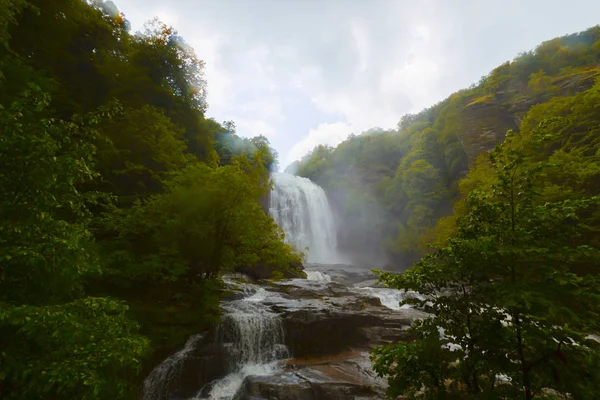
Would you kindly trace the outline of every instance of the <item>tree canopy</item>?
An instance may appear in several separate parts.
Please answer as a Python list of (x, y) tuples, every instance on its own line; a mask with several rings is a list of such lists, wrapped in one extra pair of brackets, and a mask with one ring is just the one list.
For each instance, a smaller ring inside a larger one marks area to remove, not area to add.
[(283, 241), (283, 233), (261, 208), (260, 201), (269, 189), (268, 171), (278, 160), (266, 137), (238, 138), (232, 122), (221, 124), (206, 117), (206, 82), (203, 75), (204, 64), (173, 28), (155, 20), (149, 22), (142, 33), (130, 33), (128, 21), (111, 1), (49, 0), (4, 1), (0, 7), (0, 187), (3, 194), (0, 203), (0, 396), (4, 399), (80, 398), (85, 399), (131, 399), (139, 395), (141, 371), (156, 362), (156, 357), (183, 344), (186, 337), (207, 328), (218, 317), (219, 277), (238, 266), (249, 267), (266, 264), (279, 272), (299, 263), (303, 258)]

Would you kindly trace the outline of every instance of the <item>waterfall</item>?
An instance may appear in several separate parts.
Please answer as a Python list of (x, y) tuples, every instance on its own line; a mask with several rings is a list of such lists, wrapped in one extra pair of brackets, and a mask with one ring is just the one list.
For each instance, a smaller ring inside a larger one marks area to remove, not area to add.
[(143, 400), (159, 400), (166, 399), (178, 388), (186, 359), (196, 348), (199, 342), (203, 339), (203, 335), (193, 335), (188, 340), (183, 349), (171, 355), (155, 368), (144, 381), (143, 386)]
[(337, 253), (336, 231), (332, 213), (325, 193), (323, 189), (308, 179), (284, 173), (273, 173), (271, 176), (274, 183), (270, 198), (269, 211), (270, 215), (284, 231), (286, 235), (286, 241), (300, 251), (304, 251), (308, 247), (306, 262), (311, 263), (329, 264), (344, 263)]
[[(235, 285), (237, 291), (245, 294), (244, 298), (222, 303), (224, 314), (215, 339), (211, 339), (211, 343), (220, 349), (218, 354), (223, 357), (226, 376), (206, 384), (192, 399), (221, 400), (232, 400), (247, 376), (272, 375), (278, 371), (278, 361), (288, 358), (290, 354), (284, 340), (284, 329), (280, 316), (272, 311), (263, 301), (278, 295), (267, 291), (262, 287), (251, 284), (237, 284), (229, 277), (224, 280), (230, 285)], [(203, 335), (192, 335), (183, 349), (171, 355), (152, 371), (144, 382), (142, 400), (161, 400), (182, 399), (181, 385), (184, 368), (194, 367), (188, 361), (198, 355), (198, 350), (207, 344)]]
[(240, 285), (247, 287), (243, 290), (247, 292), (248, 288), (253, 289), (255, 293), (243, 299), (229, 302), (224, 307), (226, 313), (219, 328), (219, 340), (226, 350), (228, 356), (230, 373), (197, 395), (196, 399), (223, 400), (228, 400), (233, 398), (247, 376), (254, 375), (271, 375), (277, 371), (277, 361), (289, 357), (289, 352), (284, 342), (284, 331), (281, 318), (262, 303), (270, 294), (263, 288), (253, 285)]

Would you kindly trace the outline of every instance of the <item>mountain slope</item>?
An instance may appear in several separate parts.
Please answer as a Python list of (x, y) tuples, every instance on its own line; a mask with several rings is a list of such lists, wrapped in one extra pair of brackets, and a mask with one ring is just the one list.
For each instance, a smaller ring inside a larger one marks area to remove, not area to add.
[[(403, 116), (395, 130), (376, 132), (372, 130), (360, 136), (353, 136), (335, 148), (319, 146), (295, 165), (299, 175), (309, 177), (325, 188), (335, 208), (339, 226), (339, 243), (343, 250), (355, 256), (355, 262), (377, 264), (388, 262), (402, 269), (417, 259), (426, 251), (425, 243), (444, 236), (444, 230), (451, 230), (452, 224), (446, 218), (441, 226), (435, 226), (442, 217), (450, 215), (457, 200), (461, 198), (459, 182), (477, 162), (478, 156), (492, 149), (503, 140), (508, 130), (533, 129), (533, 124), (553, 115), (540, 110), (556, 108), (557, 98), (567, 104), (575, 104), (586, 96), (591, 100), (598, 87), (595, 83), (600, 72), (600, 27), (596, 26), (585, 31), (544, 42), (533, 51), (521, 54), (513, 61), (502, 64), (470, 88), (456, 92), (441, 102), (417, 114)], [(574, 111), (566, 106), (561, 111), (565, 118), (572, 118)], [(584, 118), (595, 118), (593, 107), (585, 111)]]

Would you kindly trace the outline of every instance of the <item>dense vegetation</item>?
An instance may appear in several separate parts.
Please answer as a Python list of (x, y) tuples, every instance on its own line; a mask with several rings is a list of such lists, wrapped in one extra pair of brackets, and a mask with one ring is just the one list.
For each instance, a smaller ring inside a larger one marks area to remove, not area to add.
[(68, 0), (19, 0), (1, 3), (0, 16), (0, 218), (0, 398), (132, 399), (138, 389), (142, 370), (218, 318), (219, 275), (238, 266), (267, 265), (280, 273), (301, 259), (284, 241), (282, 232), (264, 212), (259, 202), (269, 189), (268, 171), (277, 159), (265, 138), (241, 139), (234, 134), (231, 121), (222, 125), (205, 117), (205, 82), (202, 75), (203, 64), (173, 29), (157, 21), (150, 22), (143, 33), (131, 34), (128, 23), (112, 2)]
[[(389, 287), (419, 292), (423, 297), (404, 301), (430, 312), (432, 316), (414, 324), (408, 331), (414, 340), (373, 349), (376, 372), (389, 379), (391, 395), (404, 394), (413, 399), (550, 398), (595, 399), (600, 391), (600, 375), (595, 367), (600, 361), (600, 341), (590, 336), (600, 332), (600, 253), (599, 238), (600, 198), (597, 194), (599, 149), (595, 123), (592, 130), (563, 131), (560, 119), (543, 121), (531, 131), (523, 130), (521, 134), (511, 133), (488, 157), (489, 162), (471, 172), (467, 179), (481, 179), (466, 197), (466, 212), (457, 218), (457, 231), (441, 245), (402, 275), (382, 273), (381, 278)], [(585, 144), (574, 138), (580, 132)], [(568, 142), (581, 144), (573, 149)]]
[[(283, 233), (259, 206), (269, 187), (268, 172), (277, 160), (265, 137), (243, 139), (236, 136), (233, 122), (219, 123), (206, 117), (204, 66), (173, 28), (152, 20), (144, 32), (131, 34), (127, 20), (109, 0), (13, 0), (0, 5), (0, 304), (0, 398), (135, 399), (143, 370), (218, 319), (219, 276), (230, 270), (267, 266), (277, 276), (302, 260), (283, 240)], [(374, 348), (375, 370), (390, 382), (390, 394), (426, 399), (453, 398), (560, 398), (595, 399), (600, 391), (600, 345), (589, 337), (600, 332), (600, 84), (600, 27), (582, 33), (551, 40), (492, 71), (477, 84), (416, 115), (404, 116), (394, 131), (375, 129), (350, 138), (335, 149), (321, 146), (296, 165), (299, 173), (324, 185), (338, 213), (342, 250), (365, 253), (367, 263), (383, 250), (391, 263), (403, 266), (426, 255), (403, 275), (380, 274), (388, 286), (421, 293), (425, 297), (406, 301), (433, 314), (410, 329), (411, 341)]]
[(341, 244), (355, 249), (365, 242), (373, 253), (385, 246), (393, 264), (412, 267), (402, 274), (380, 273), (380, 278), (387, 286), (421, 294), (404, 302), (429, 312), (431, 316), (412, 325), (408, 332), (410, 341), (377, 347), (372, 352), (376, 373), (388, 379), (390, 396), (411, 399), (479, 399), (548, 398), (597, 399), (600, 392), (600, 376), (596, 367), (600, 362), (600, 154), (600, 26), (581, 33), (552, 40), (495, 69), (479, 83), (418, 114), (404, 116), (395, 131), (374, 130), (350, 138), (335, 149), (321, 146), (295, 165), (299, 174), (315, 179), (325, 187), (341, 215)]
[[(482, 152), (488, 145), (473, 149), (467, 140), (480, 141), (480, 137), (461, 134), (462, 149), (471, 156), (471, 168), (463, 179), (452, 181), (458, 195), (452, 216), (441, 218), (431, 230), (424, 227), (422, 241), (434, 242), (433, 250), (402, 275), (382, 273), (381, 278), (389, 287), (419, 292), (423, 297), (405, 301), (431, 313), (431, 317), (414, 324), (408, 332), (414, 340), (373, 349), (374, 369), (390, 383), (390, 395), (403, 394), (412, 399), (569, 398), (594, 400), (600, 392), (600, 376), (596, 367), (600, 362), (600, 280), (600, 81), (595, 68), (584, 66), (599, 62), (600, 28), (593, 28), (586, 32), (544, 43), (537, 50), (499, 68), (475, 88), (451, 98), (491, 87), (489, 98), (469, 99), (470, 104), (513, 96), (518, 76), (512, 73), (531, 63), (556, 77), (532, 70), (526, 90), (530, 97), (515, 97), (510, 101), (534, 104), (517, 120), (518, 128), (494, 139), (501, 142), (490, 153)], [(415, 179), (415, 163), (408, 170), (397, 169), (404, 179)], [(444, 187), (432, 172), (430, 184)], [(440, 194), (439, 189), (428, 186), (433, 193)]]
[[(562, 128), (555, 128), (565, 132), (581, 132), (592, 128), (597, 113), (594, 109), (598, 88), (594, 83), (600, 71), (600, 26), (583, 32), (551, 40), (497, 68), (470, 88), (456, 93), (439, 103), (415, 115), (404, 115), (395, 130), (372, 129), (358, 136), (353, 136), (335, 148), (320, 146), (293, 166), (299, 175), (309, 177), (324, 187), (336, 209), (340, 223), (338, 243), (347, 251), (357, 250), (367, 255), (365, 263), (381, 262), (374, 256), (386, 251), (390, 264), (404, 269), (417, 260), (427, 251), (426, 244), (442, 238), (452, 230), (452, 222), (445, 220), (436, 227), (441, 218), (451, 214), (456, 201), (464, 196), (473, 186), (465, 183), (460, 187), (459, 182), (477, 162), (478, 156), (492, 149), (503, 140), (507, 130), (532, 130), (542, 119), (556, 115), (563, 115)], [(570, 179), (578, 179), (588, 187), (597, 187), (597, 176), (591, 167), (584, 172), (571, 171)], [(573, 136), (570, 146), (575, 146), (580, 139)], [(586, 122), (572, 124), (583, 117)], [(575, 177), (579, 173), (588, 175)]]

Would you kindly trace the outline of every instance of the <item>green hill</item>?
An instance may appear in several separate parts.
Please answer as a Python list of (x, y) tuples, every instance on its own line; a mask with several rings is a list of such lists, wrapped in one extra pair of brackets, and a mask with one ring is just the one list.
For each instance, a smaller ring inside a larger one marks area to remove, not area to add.
[[(513, 130), (525, 135), (533, 131), (543, 119), (560, 117), (565, 128), (554, 127), (560, 137), (547, 156), (568, 146), (578, 152), (593, 152), (590, 146), (597, 141), (595, 126), (600, 126), (600, 113), (596, 109), (599, 87), (596, 83), (600, 68), (600, 26), (585, 31), (544, 42), (532, 51), (521, 54), (512, 61), (501, 65), (468, 89), (458, 91), (439, 103), (418, 113), (403, 116), (394, 131), (372, 130), (358, 136), (352, 136), (335, 148), (319, 146), (295, 165), (299, 175), (310, 178), (323, 186), (330, 196), (340, 222), (339, 243), (344, 250), (354, 255), (357, 262), (374, 264), (386, 262), (402, 268), (417, 260), (427, 249), (426, 243), (441, 240), (453, 229), (452, 219), (442, 218), (451, 215), (454, 207), (461, 213), (462, 202), (456, 202), (470, 189), (477, 186), (474, 182), (480, 155), (488, 152), (503, 141), (508, 130)], [(582, 158), (580, 167), (589, 173), (586, 179), (596, 180), (596, 155)], [(572, 121), (583, 121), (580, 127)], [(381, 260), (381, 253), (386, 254), (386, 260)]]

